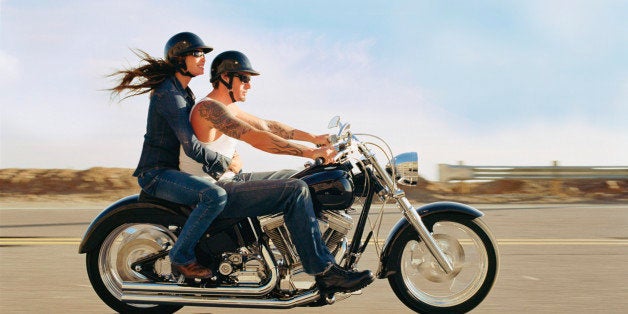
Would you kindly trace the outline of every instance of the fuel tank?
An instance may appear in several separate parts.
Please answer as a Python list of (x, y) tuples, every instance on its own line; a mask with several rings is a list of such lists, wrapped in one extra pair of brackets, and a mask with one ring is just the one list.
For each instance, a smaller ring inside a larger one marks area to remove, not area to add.
[(299, 178), (308, 184), (313, 199), (314, 207), (317, 212), (321, 210), (339, 210), (348, 208), (354, 203), (354, 185), (350, 175), (341, 165), (333, 166), (319, 166), (311, 167), (293, 176)]

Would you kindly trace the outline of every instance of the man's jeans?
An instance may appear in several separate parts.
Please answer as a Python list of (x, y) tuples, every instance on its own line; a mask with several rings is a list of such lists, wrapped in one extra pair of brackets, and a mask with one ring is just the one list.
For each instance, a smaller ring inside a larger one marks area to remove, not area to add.
[(220, 187), (206, 179), (198, 177), (172, 169), (155, 169), (143, 172), (138, 178), (138, 182), (144, 191), (153, 196), (173, 202), (183, 204), (194, 207), (169, 255), (172, 263), (178, 265), (186, 265), (196, 261), (195, 248), (199, 240), (214, 220), (223, 210), (227, 202), (227, 193)]
[(225, 218), (246, 217), (253, 217), (283, 212), (285, 222), (301, 260), (305, 271), (309, 274), (320, 274), (336, 261), (322, 240), (318, 223), (314, 211), (311, 197), (307, 184), (299, 179), (288, 177), (296, 172), (291, 170), (274, 172), (238, 174), (233, 181), (218, 181), (217, 185), (221, 186), (227, 193), (228, 197), (227, 204), (220, 216)]

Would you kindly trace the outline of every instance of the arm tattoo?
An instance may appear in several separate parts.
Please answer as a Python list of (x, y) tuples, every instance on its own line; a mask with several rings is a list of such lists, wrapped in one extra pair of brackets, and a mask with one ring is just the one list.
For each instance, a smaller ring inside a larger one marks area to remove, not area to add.
[(268, 121), (268, 125), (270, 132), (279, 136), (285, 139), (294, 139), (294, 129), (290, 130), (287, 129), (280, 124), (274, 121)]
[[(254, 127), (236, 117), (222, 104), (211, 101), (206, 101), (198, 104), (200, 117), (208, 121), (217, 129), (228, 136), (241, 140), (241, 136), (256, 129)], [(270, 129), (266, 132), (270, 138), (270, 142), (266, 142), (263, 148), (255, 146), (270, 153), (299, 156), (303, 156), (303, 148), (297, 145), (291, 143), (285, 140), (292, 138), (293, 130), (288, 130), (279, 124), (274, 123), (270, 123)]]
[(297, 156), (301, 156), (304, 154), (303, 153), (302, 149), (298, 148), (299, 147), (292, 146), (288, 143), (283, 142), (278, 139), (274, 139), (273, 138), (272, 143), (274, 147), (270, 149), (269, 153), (270, 152), (274, 154), (283, 154)]
[(199, 104), (200, 108), (199, 109), (200, 116), (204, 119), (212, 123), (214, 127), (231, 137), (238, 139), (244, 134), (248, 132), (252, 129), (251, 126), (241, 121), (231, 114), (224, 105), (213, 102), (203, 102)]

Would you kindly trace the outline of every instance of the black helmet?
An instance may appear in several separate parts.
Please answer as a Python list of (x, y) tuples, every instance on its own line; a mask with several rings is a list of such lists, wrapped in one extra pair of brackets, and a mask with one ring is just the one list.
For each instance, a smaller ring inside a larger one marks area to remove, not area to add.
[(199, 50), (199, 49), (206, 53), (211, 52), (214, 48), (205, 45), (201, 38), (193, 33), (189, 32), (181, 32), (171, 37), (167, 42), (164, 49), (164, 59), (171, 62), (173, 57), (182, 56), (187, 53), (192, 51)]
[(220, 79), (220, 75), (224, 73), (233, 73), (242, 72), (247, 73), (254, 76), (261, 74), (253, 69), (249, 60), (244, 54), (238, 51), (226, 51), (218, 54), (212, 62), (211, 67), (211, 73), (210, 82), (214, 82)]

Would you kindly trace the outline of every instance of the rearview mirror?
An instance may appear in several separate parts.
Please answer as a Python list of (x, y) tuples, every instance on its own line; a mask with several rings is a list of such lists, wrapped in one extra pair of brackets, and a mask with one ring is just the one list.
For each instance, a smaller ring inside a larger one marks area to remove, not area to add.
[(339, 126), (340, 122), (340, 116), (336, 116), (332, 118), (329, 123), (328, 126), (329, 129), (334, 128)]

